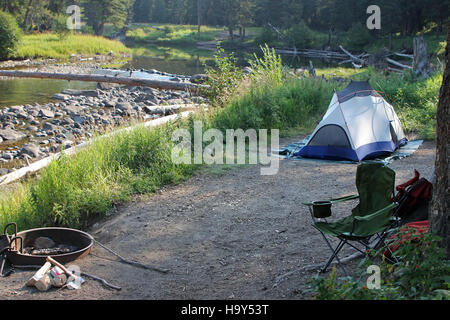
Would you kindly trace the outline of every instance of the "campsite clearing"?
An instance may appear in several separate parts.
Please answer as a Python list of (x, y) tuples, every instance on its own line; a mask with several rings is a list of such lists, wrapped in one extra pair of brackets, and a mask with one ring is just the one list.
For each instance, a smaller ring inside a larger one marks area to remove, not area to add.
[[(217, 166), (202, 171), (183, 184), (166, 188), (154, 195), (138, 198), (133, 202), (118, 208), (106, 219), (88, 231), (94, 238), (126, 257), (140, 262), (171, 270), (166, 274), (137, 268), (117, 261), (115, 257), (96, 245), (87, 257), (75, 262), (81, 270), (105, 279), (112, 284), (122, 287), (121, 291), (108, 290), (97, 282), (88, 280), (80, 290), (49, 291), (41, 293), (24, 286), (34, 271), (20, 271), (0, 280), (0, 298), (5, 299), (255, 299), (310, 299), (310, 295), (303, 292), (316, 272), (302, 269), (307, 266), (324, 262), (329, 255), (329, 250), (319, 234), (311, 225), (311, 220), (306, 207), (301, 205), (302, 201), (323, 199), (356, 193), (355, 182), (356, 164), (305, 160), (295, 161), (281, 160), (278, 174), (271, 176), (261, 176), (259, 166), (235, 166), (226, 171)], [(396, 185), (412, 177), (416, 168), (425, 178), (431, 177), (435, 156), (435, 143), (426, 141), (412, 156), (392, 162), (389, 166), (396, 171)], [(338, 217), (346, 216), (356, 203), (339, 204), (333, 212)], [(281, 145), (301, 140), (301, 137), (280, 140)]]

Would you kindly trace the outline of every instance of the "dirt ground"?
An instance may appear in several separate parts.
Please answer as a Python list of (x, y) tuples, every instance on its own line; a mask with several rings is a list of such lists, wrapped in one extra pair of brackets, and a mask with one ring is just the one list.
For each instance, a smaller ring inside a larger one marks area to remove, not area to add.
[[(142, 198), (113, 210), (108, 218), (88, 231), (97, 240), (127, 258), (169, 270), (167, 274), (139, 268), (118, 262), (117, 258), (95, 244), (89, 256), (74, 262), (85, 272), (93, 274), (121, 287), (121, 291), (107, 289), (98, 282), (87, 278), (79, 291), (52, 289), (44, 294), (24, 285), (27, 279), (32, 276), (33, 271), (17, 271), (7, 278), (0, 278), (0, 299), (166, 299), (171, 300), (188, 299), (311, 299), (311, 295), (304, 292), (310, 279), (318, 272), (304, 267), (324, 262), (331, 253), (320, 235), (311, 225), (311, 218), (306, 208), (300, 202), (354, 194), (356, 190), (354, 183), (357, 165), (331, 162), (281, 160), (278, 174), (270, 176), (261, 176), (259, 166), (235, 166), (226, 170), (216, 168), (200, 172), (183, 184), (162, 190), (156, 194)], [(396, 171), (396, 185), (411, 178), (415, 168), (426, 178), (431, 177), (435, 155), (435, 143), (425, 142), (412, 156), (392, 162), (389, 166)], [(333, 207), (333, 214), (337, 217), (348, 215), (355, 202)], [(301, 139), (281, 140), (280, 145)], [(349, 269), (358, 261), (347, 264)], [(347, 250), (341, 257), (352, 252)]]

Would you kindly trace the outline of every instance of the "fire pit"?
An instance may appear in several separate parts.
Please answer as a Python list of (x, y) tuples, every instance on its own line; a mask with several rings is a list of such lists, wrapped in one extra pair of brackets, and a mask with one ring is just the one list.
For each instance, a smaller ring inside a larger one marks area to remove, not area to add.
[[(9, 249), (6, 254), (10, 263), (14, 265), (41, 265), (45, 263), (47, 256), (49, 256), (61, 263), (67, 263), (83, 257), (89, 253), (91, 248), (94, 243), (94, 238), (89, 234), (79, 230), (66, 228), (54, 227), (41, 228), (26, 230), (15, 234), (9, 240)], [(48, 243), (48, 247), (45, 247), (45, 243)], [(41, 244), (36, 248), (38, 242)]]

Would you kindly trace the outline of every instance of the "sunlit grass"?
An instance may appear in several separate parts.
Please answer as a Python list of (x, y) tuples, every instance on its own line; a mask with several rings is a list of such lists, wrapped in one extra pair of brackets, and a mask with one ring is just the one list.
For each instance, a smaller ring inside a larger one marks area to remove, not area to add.
[(56, 34), (50, 33), (43, 34), (39, 34), (25, 35), (22, 39), (21, 43), (12, 57), (16, 59), (37, 58), (46, 58), (65, 59), (69, 58), (71, 54), (81, 54), (86, 56), (90, 56), (100, 54), (107, 54), (112, 50), (115, 54), (124, 53), (131, 53), (131, 49), (128, 48), (120, 42), (115, 40), (111, 40), (101, 37), (91, 35), (81, 34), (70, 35), (65, 38), (61, 39)]
[(171, 44), (182, 44), (195, 43), (201, 41), (211, 41), (215, 39), (217, 32), (222, 30), (221, 28), (217, 28), (206, 26), (201, 26), (201, 31), (198, 35), (198, 27), (194, 25), (183, 25), (161, 24), (153, 24), (150, 26), (146, 24), (134, 24), (127, 33), (127, 38), (136, 42), (148, 43)]

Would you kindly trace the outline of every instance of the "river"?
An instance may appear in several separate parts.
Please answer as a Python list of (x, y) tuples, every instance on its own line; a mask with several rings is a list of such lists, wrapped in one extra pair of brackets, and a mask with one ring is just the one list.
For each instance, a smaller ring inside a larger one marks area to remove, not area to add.
[[(175, 47), (149, 45), (144, 47), (140, 46), (133, 46), (133, 54), (131, 59), (126, 63), (120, 66), (121, 70), (132, 69), (139, 70), (143, 69), (146, 70), (155, 69), (166, 73), (190, 76), (191, 75), (205, 72), (205, 66), (214, 66), (214, 51), (198, 48), (193, 46)], [(51, 102), (54, 94), (60, 92), (65, 89), (95, 89), (96, 83), (59, 80), (37, 79), (28, 79), (18, 78), (16, 79), (4, 79), (0, 80), (0, 107), (38, 103), (46, 103)], [(304, 67), (308, 65), (310, 59), (285, 55), (282, 55), (283, 63), (292, 67)], [(245, 51), (241, 51), (233, 52), (238, 61), (238, 65), (245, 66), (248, 60), (253, 56), (253, 52)], [(316, 67), (324, 67), (331, 66), (334, 64), (315, 59), (313, 62)], [(148, 74), (148, 78), (155, 77)]]

